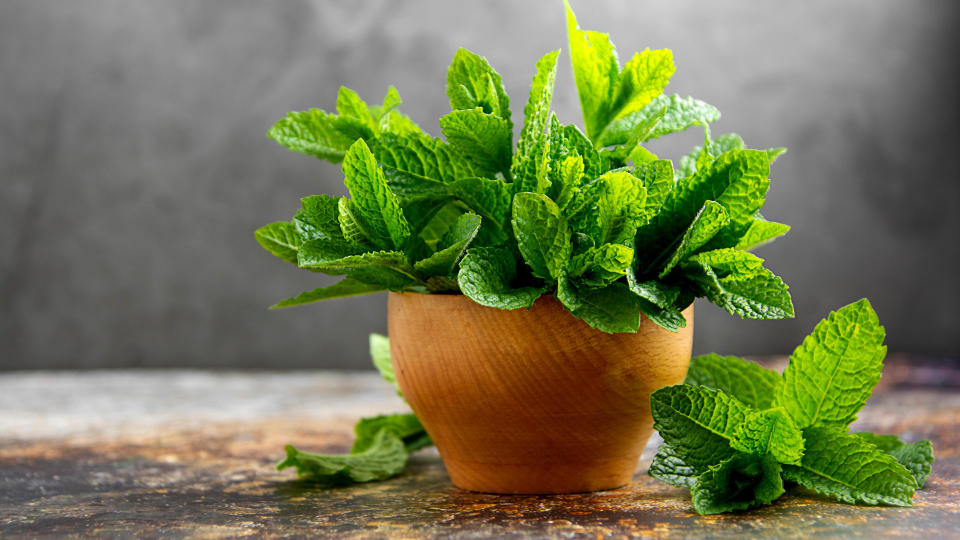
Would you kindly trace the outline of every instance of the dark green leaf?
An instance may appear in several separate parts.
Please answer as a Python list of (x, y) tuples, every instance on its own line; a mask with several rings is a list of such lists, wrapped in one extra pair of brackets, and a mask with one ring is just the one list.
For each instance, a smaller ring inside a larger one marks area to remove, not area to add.
[(771, 457), (760, 457), (738, 453), (711, 467), (698, 478), (697, 482), (691, 489), (691, 497), (695, 509), (700, 515), (714, 514), (736, 510), (743, 510), (757, 506), (771, 503), (784, 493), (780, 464)]
[(538, 297), (542, 295), (543, 289), (528, 287), (513, 288), (511, 284), (516, 275), (516, 262), (512, 254), (504, 248), (479, 247), (469, 249), (461, 262), (457, 280), (462, 293), (481, 305), (503, 309), (530, 308)]
[(478, 233), (481, 225), (481, 217), (475, 214), (469, 213), (461, 215), (450, 228), (442, 242), (443, 248), (427, 258), (416, 263), (413, 267), (424, 276), (428, 277), (435, 276), (446, 276), (452, 273), (468, 246)]
[(348, 277), (330, 286), (316, 289), (302, 293), (294, 297), (281, 301), (269, 308), (276, 309), (294, 306), (335, 298), (355, 296), (379, 292), (387, 289), (384, 287), (364, 283)]
[(603, 288), (593, 289), (574, 286), (564, 274), (558, 281), (557, 297), (570, 312), (594, 328), (608, 333), (627, 332), (636, 332), (640, 324), (640, 314), (633, 294), (625, 284), (616, 282)]
[(698, 476), (703, 472), (686, 464), (678, 452), (669, 445), (664, 443), (658, 449), (648, 471), (649, 475), (676, 487), (692, 488), (696, 484)]

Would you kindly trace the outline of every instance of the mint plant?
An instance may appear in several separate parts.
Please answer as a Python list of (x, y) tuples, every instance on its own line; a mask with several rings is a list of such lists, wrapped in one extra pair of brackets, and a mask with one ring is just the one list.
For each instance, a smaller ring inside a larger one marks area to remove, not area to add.
[[(461, 48), (448, 69), (446, 91), (452, 111), (438, 120), (444, 139), (432, 137), (397, 109), (402, 100), (391, 86), (380, 105), (369, 105), (350, 89), (340, 88), (335, 114), (315, 109), (290, 113), (269, 129), (268, 136), (289, 149), (341, 165), (350, 197), (308, 196), (291, 221), (273, 223), (256, 230), (256, 240), (271, 253), (306, 270), (344, 276), (341, 281), (279, 302), (275, 308), (382, 291), (463, 294), (482, 305), (503, 309), (529, 308), (543, 294), (553, 294), (573, 315), (604, 332), (637, 332), (642, 314), (672, 332), (687, 324), (680, 312), (700, 296), (741, 317), (759, 319), (793, 317), (793, 307), (786, 285), (747, 250), (784, 234), (790, 227), (765, 220), (760, 214), (770, 182), (770, 164), (784, 149), (750, 150), (734, 133), (711, 139), (707, 125), (720, 117), (719, 110), (695, 98), (663, 94), (675, 68), (671, 50), (643, 50), (621, 66), (608, 35), (581, 29), (567, 5), (569, 49), (585, 126), (563, 125), (551, 111), (559, 50), (546, 54), (537, 63), (515, 147), (511, 105), (500, 76), (484, 58)], [(704, 127), (705, 143), (680, 160), (678, 169), (645, 148), (648, 141), (696, 126)]]
[(663, 388), (650, 396), (655, 426), (664, 440), (650, 467), (649, 474), (672, 485), (690, 489), (694, 508), (699, 514), (713, 514), (771, 503), (785, 492), (786, 482), (800, 485), (851, 504), (910, 506), (914, 491), (924, 485), (933, 463), (933, 447), (928, 439), (906, 445), (895, 436), (847, 432), (879, 380), (886, 348), (883, 344), (885, 332), (867, 299), (863, 299), (829, 314), (795, 350), (783, 375), (736, 357), (711, 355), (693, 358), (685, 384)]

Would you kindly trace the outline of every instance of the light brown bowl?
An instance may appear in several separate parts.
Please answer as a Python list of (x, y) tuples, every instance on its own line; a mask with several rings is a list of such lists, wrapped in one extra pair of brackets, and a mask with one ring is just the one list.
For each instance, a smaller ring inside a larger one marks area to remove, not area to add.
[(464, 296), (390, 293), (388, 309), (391, 352), (397, 379), (405, 397), (435, 443), (454, 484), (468, 490), (496, 493), (561, 493), (595, 491), (619, 487), (629, 483), (641, 453), (653, 430), (648, 398), (657, 388), (682, 382), (688, 369), (692, 346), (693, 306), (683, 312), (689, 324), (677, 334), (666, 331), (644, 317), (638, 334), (608, 334), (592, 328), (566, 311), (553, 297), (543, 296), (529, 309), (506, 311), (480, 306)]

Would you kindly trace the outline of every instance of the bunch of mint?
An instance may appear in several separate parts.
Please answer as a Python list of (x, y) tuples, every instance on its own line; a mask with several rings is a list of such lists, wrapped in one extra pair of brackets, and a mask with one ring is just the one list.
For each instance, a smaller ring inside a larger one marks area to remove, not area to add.
[(881, 376), (885, 333), (868, 301), (864, 299), (829, 314), (795, 350), (783, 375), (736, 357), (711, 355), (693, 358), (685, 384), (661, 388), (650, 397), (655, 426), (664, 441), (652, 463), (648, 474), (673, 485), (690, 489), (694, 507), (699, 514), (712, 514), (769, 504), (785, 492), (784, 482), (792, 482), (848, 503), (910, 506), (914, 491), (925, 483), (933, 461), (933, 447), (927, 439), (906, 445), (895, 436), (847, 432)]
[[(286, 458), (277, 465), (278, 471), (293, 466), (300, 476), (321, 484), (338, 485), (385, 480), (398, 474), (403, 470), (410, 453), (434, 444), (413, 412), (362, 418), (355, 426), (355, 439), (349, 454), (318, 454), (301, 451), (291, 445), (286, 446)], [(393, 385), (400, 396), (391, 360), (388, 337), (376, 334), (370, 334), (370, 352), (373, 363), (385, 380)]]
[[(456, 52), (447, 74), (447, 93), (452, 111), (438, 120), (445, 139), (433, 138), (398, 110), (400, 95), (391, 86), (380, 105), (368, 105), (353, 91), (341, 87), (334, 114), (315, 109), (290, 113), (271, 128), (268, 135), (289, 149), (341, 164), (350, 197), (309, 196), (291, 221), (269, 224), (256, 231), (256, 238), (269, 252), (304, 269), (346, 277), (333, 285), (309, 291), (275, 304), (280, 307), (388, 290), (464, 294), (481, 305), (505, 309), (529, 308), (540, 295), (553, 293), (571, 313), (605, 332), (636, 332), (643, 313), (660, 326), (675, 331), (687, 323), (680, 312), (698, 297), (705, 297), (734, 315), (756, 319), (793, 317), (793, 307), (786, 287), (749, 249), (784, 234), (790, 227), (765, 220), (759, 213), (769, 186), (769, 166), (784, 149), (749, 150), (739, 136), (730, 133), (711, 140), (707, 125), (719, 118), (719, 110), (697, 99), (662, 93), (675, 69), (671, 50), (643, 50), (621, 66), (607, 34), (581, 30), (567, 5), (569, 48), (586, 130), (563, 124), (550, 112), (559, 51), (550, 52), (538, 61), (516, 147), (510, 102), (499, 75), (484, 58), (463, 49)], [(695, 126), (704, 126), (705, 143), (680, 160), (678, 169), (643, 146), (648, 141)]]

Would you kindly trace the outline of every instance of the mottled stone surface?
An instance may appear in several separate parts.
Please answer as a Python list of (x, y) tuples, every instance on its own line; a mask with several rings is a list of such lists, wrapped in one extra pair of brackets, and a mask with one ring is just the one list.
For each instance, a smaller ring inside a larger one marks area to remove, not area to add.
[[(899, 434), (909, 440), (932, 438), (938, 459), (925, 489), (918, 492), (912, 509), (842, 505), (804, 490), (793, 490), (772, 505), (750, 512), (702, 517), (693, 513), (687, 492), (649, 478), (645, 473), (658, 440), (650, 441), (631, 486), (607, 492), (554, 496), (505, 496), (471, 493), (452, 487), (437, 454), (429, 449), (415, 456), (405, 474), (386, 482), (324, 490), (273, 468), (287, 442), (315, 451), (346, 451), (351, 441), (351, 426), (357, 416), (400, 406), (389, 387), (369, 377), (326, 373), (213, 375), (200, 372), (128, 372), (95, 378), (70, 374), (0, 375), (0, 536), (9, 537), (75, 535), (169, 537), (304, 536), (317, 534), (343, 538), (610, 537), (646, 536), (741, 537), (893, 537), (937, 539), (955, 537), (960, 529), (960, 397), (957, 387), (921, 385), (899, 366), (870, 401), (856, 428)], [(30, 422), (17, 422), (17, 402), (33, 408)]]

